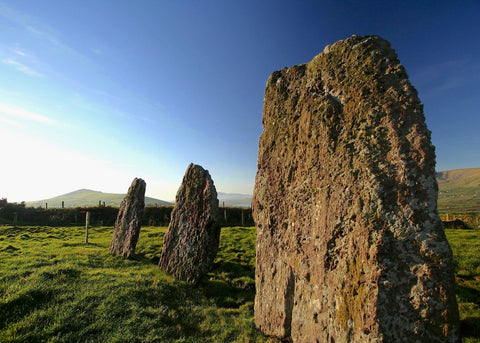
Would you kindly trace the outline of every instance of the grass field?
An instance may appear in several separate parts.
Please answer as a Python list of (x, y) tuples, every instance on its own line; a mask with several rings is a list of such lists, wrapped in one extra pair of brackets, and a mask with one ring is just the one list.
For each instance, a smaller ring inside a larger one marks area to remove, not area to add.
[(221, 248), (214, 270), (206, 281), (197, 288), (173, 278), (160, 271), (157, 265), (165, 228), (143, 227), (137, 248), (138, 258), (131, 261), (109, 255), (108, 247), (113, 230), (110, 226), (90, 229), (89, 244), (84, 245), (84, 229), (78, 227), (64, 228), (42, 227), (0, 227), (0, 342), (193, 342), (261, 342), (266, 340), (254, 329), (253, 320), (254, 280), (254, 252), (255, 230), (251, 228), (226, 228), (222, 229)]
[[(166, 228), (146, 227), (142, 228), (135, 261), (109, 255), (108, 248), (113, 230), (110, 226), (90, 229), (89, 244), (84, 245), (84, 229), (79, 227), (60, 228), (46, 227), (16, 227), (0, 226), (0, 342), (207, 342), (265, 342), (269, 340), (257, 332), (253, 324), (255, 228), (222, 228), (221, 247), (212, 272), (204, 283), (194, 287), (168, 276), (157, 267), (159, 253)], [(449, 231), (446, 232), (455, 255), (458, 300), (461, 313), (464, 342), (480, 342), (480, 255), (478, 251), (480, 231)]]
[(437, 174), (437, 179), (439, 188), (438, 203), (438, 208), (441, 213), (463, 212), (467, 213), (474, 212), (478, 213), (480, 209), (480, 168), (466, 168), (439, 172)]
[(447, 237), (453, 250), (455, 267), (457, 301), (459, 305), (462, 329), (462, 333), (465, 343), (480, 342), (480, 240), (480, 230), (446, 230)]

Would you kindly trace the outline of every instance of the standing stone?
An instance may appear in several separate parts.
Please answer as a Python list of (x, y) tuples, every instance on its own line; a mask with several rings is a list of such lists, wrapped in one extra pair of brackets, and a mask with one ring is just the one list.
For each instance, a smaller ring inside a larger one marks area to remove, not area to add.
[(121, 203), (115, 224), (112, 240), (110, 246), (110, 252), (117, 255), (121, 255), (125, 258), (130, 258), (134, 256), (136, 245), (139, 237), (143, 215), (146, 184), (144, 180), (135, 178), (130, 187), (127, 194)]
[(178, 191), (168, 230), (164, 237), (163, 246), (159, 266), (164, 271), (192, 284), (197, 284), (204, 275), (210, 270), (219, 247), (220, 229), (218, 217), (219, 213), (217, 194), (213, 181), (208, 172), (198, 165), (190, 164), (184, 176), (183, 181)]
[(257, 226), (255, 324), (266, 335), (290, 338), (296, 342), (458, 342), (458, 309), (455, 297), (452, 255), (437, 210), (437, 184), (435, 178), (435, 155), (419, 99), (395, 53), (388, 42), (376, 36), (364, 37), (353, 36), (328, 47), (309, 63), (274, 72), (268, 80), (265, 93), (262, 134), (259, 143), (258, 167), (253, 200), (253, 215)]

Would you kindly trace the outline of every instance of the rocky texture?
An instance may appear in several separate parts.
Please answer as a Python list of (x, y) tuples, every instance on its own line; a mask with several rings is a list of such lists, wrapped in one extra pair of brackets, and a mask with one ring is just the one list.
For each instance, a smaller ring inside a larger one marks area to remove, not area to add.
[(219, 247), (220, 229), (218, 218), (219, 212), (217, 193), (213, 181), (208, 172), (199, 165), (189, 164), (181, 185), (176, 196), (175, 206), (172, 212), (168, 230), (164, 237), (163, 246), (159, 263), (159, 268), (180, 279), (196, 285), (206, 273), (210, 270)]
[(117, 255), (121, 255), (125, 258), (130, 258), (134, 256), (137, 242), (139, 237), (144, 209), (145, 190), (146, 184), (144, 180), (135, 178), (130, 187), (127, 194), (121, 203), (114, 227), (114, 231), (110, 247), (110, 252)]
[(263, 121), (264, 130), (259, 141), (258, 170), (254, 192), (253, 211), (257, 228), (255, 322), (257, 327), (269, 336), (290, 337), (296, 342), (452, 342), (458, 341), (458, 310), (455, 298), (452, 253), (443, 231), (436, 207), (437, 185), (435, 178), (435, 155), (419, 99), (396, 55), (388, 42), (376, 36), (364, 37), (353, 36), (328, 47), (309, 63), (274, 72), (268, 80), (265, 93)]

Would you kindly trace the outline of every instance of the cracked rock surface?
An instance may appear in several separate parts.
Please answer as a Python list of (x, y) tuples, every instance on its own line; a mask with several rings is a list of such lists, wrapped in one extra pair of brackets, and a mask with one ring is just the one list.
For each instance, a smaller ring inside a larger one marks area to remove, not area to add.
[(135, 177), (125, 197), (121, 202), (118, 214), (114, 226), (114, 231), (110, 247), (110, 252), (113, 254), (120, 255), (126, 258), (131, 258), (134, 256), (136, 246), (140, 232), (144, 209), (145, 192), (146, 184), (144, 180)]
[(458, 308), (455, 297), (452, 253), (445, 236), (437, 210), (437, 183), (435, 177), (435, 155), (419, 98), (396, 54), (387, 41), (376, 36), (353, 36), (327, 47), (309, 63), (282, 69), (271, 74), (266, 84), (263, 118), (263, 132), (259, 141), (258, 165), (252, 206), (257, 229), (255, 324), (265, 334), (278, 337), (289, 337), (296, 342), (458, 342)]
[(159, 267), (166, 272), (173, 275), (177, 278), (196, 285), (211, 268), (219, 248), (220, 228), (218, 219), (219, 213), (217, 194), (213, 181), (208, 171), (198, 165), (189, 164), (181, 185), (176, 196), (175, 206), (172, 212), (168, 230), (164, 237), (163, 246), (159, 263)]

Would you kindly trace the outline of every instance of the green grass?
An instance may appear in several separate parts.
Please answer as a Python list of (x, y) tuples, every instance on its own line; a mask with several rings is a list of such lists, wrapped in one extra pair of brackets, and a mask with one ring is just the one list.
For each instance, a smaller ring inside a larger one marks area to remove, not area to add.
[[(253, 320), (255, 239), (255, 228), (222, 228), (221, 247), (213, 268), (206, 281), (195, 287), (174, 279), (160, 270), (157, 265), (166, 228), (148, 227), (142, 228), (135, 261), (110, 255), (108, 249), (113, 229), (109, 227), (98, 227), (90, 229), (89, 244), (84, 245), (84, 229), (80, 227), (59, 228), (49, 227), (0, 227), (0, 342), (204, 342), (265, 342), (269, 340), (254, 329)], [(453, 251), (456, 269), (456, 291), (460, 310), (463, 338), (466, 343), (480, 342), (480, 230), (446, 230)]]
[(480, 254), (479, 250), (480, 246), (480, 230), (446, 230), (447, 237), (453, 251), (455, 267), (457, 301), (459, 305), (462, 335), (465, 343), (480, 342)]
[(437, 173), (437, 178), (439, 189), (438, 204), (438, 208), (441, 213), (456, 212), (478, 212), (480, 209), (480, 168), (466, 168), (441, 172)]
[(254, 260), (255, 228), (222, 228), (221, 249), (215, 262), (215, 266), (205, 282), (195, 287), (174, 279), (161, 271), (157, 266), (158, 258), (166, 228), (142, 227), (136, 260), (127, 260), (110, 255), (108, 248), (113, 230), (110, 226), (90, 229), (89, 244), (84, 245), (84, 229), (79, 227), (62, 228), (44, 227), (0, 227), (0, 342), (71, 342), (75, 341), (92, 342), (262, 342), (267, 340), (254, 329), (253, 319), (254, 283)]

